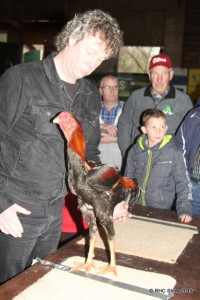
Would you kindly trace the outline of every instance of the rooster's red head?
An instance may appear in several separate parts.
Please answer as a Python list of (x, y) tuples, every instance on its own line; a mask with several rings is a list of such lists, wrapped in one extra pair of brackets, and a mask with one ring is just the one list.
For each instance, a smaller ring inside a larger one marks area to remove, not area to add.
[(53, 123), (58, 123), (63, 133), (68, 142), (68, 147), (69, 147), (80, 156), (83, 162), (85, 161), (85, 144), (84, 133), (81, 125), (74, 115), (73, 115), (68, 112), (61, 112), (53, 121)]

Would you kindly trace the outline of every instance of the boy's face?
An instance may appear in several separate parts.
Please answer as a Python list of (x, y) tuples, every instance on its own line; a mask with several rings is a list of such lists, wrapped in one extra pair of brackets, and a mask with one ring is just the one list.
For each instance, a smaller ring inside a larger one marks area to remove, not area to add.
[(160, 143), (165, 135), (167, 131), (168, 127), (166, 124), (166, 120), (162, 117), (156, 118), (152, 117), (146, 122), (145, 126), (142, 126), (141, 129), (143, 133), (147, 135), (148, 139), (148, 146), (151, 147), (152, 147), (158, 143)]

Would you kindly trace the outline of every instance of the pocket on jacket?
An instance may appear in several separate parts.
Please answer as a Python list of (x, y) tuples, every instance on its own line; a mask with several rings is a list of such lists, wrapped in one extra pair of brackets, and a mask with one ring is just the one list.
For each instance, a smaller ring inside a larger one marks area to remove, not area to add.
[[(80, 122), (82, 126), (85, 136), (86, 142), (89, 140), (95, 140), (95, 137), (93, 137), (94, 131), (94, 129), (97, 125), (99, 121), (99, 117), (98, 114), (94, 113), (89, 113), (88, 111), (84, 111), (85, 110), (81, 111), (77, 111), (75, 114), (75, 115)], [(99, 129), (99, 133), (100, 135), (100, 131)]]
[(99, 116), (97, 114), (93, 113), (94, 114), (90, 113), (86, 112), (88, 113), (85, 113), (85, 118), (91, 125), (95, 127), (97, 124)]
[(146, 173), (146, 170), (143, 169), (146, 168), (145, 163), (141, 161), (137, 161), (135, 160), (133, 161), (134, 171), (134, 175), (138, 180), (140, 177), (140, 176)]
[(59, 106), (53, 105), (48, 103), (44, 101), (38, 101), (37, 104), (32, 106), (32, 110), (34, 122), (34, 128), (35, 132), (44, 135), (55, 135), (55, 132), (58, 130), (56, 125), (53, 123), (53, 119), (57, 116), (58, 113), (62, 111), (62, 108)]
[(171, 160), (167, 161), (164, 161), (158, 162), (152, 165), (152, 173), (156, 172), (155, 173), (155, 176), (164, 177), (168, 177), (173, 175), (172, 172), (173, 165), (173, 161)]

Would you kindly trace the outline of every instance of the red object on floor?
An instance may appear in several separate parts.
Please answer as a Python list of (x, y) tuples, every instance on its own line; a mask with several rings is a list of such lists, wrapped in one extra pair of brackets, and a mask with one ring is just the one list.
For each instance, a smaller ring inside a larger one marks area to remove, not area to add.
[(87, 230), (88, 226), (81, 213), (79, 209), (78, 208), (78, 203), (77, 196), (71, 193), (69, 193), (64, 199), (63, 215), (62, 222), (62, 232), (83, 232), (86, 228)]

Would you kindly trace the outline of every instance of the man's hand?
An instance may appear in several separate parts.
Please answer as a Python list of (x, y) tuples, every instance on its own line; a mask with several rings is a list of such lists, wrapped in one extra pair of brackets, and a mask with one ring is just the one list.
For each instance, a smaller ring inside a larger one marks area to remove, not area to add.
[(127, 218), (132, 216), (132, 214), (128, 212), (128, 203), (124, 201), (122, 201), (116, 205), (114, 209), (113, 218), (114, 222), (125, 222)]
[(101, 131), (101, 139), (100, 143), (116, 143), (118, 142), (117, 133), (117, 127), (111, 124), (108, 124), (104, 123), (106, 124), (102, 124), (100, 125)]
[(100, 143), (117, 143), (118, 142), (118, 138), (105, 133), (101, 133), (101, 138)]
[(181, 221), (181, 222), (185, 223), (189, 223), (192, 219), (189, 215), (183, 214), (185, 215), (180, 215), (179, 218)]
[(105, 130), (109, 133), (108, 134), (114, 137), (118, 136), (117, 135), (117, 130), (118, 130), (116, 126), (111, 124), (109, 124), (103, 123), (105, 124), (100, 124), (100, 128)]
[(23, 232), (23, 228), (19, 219), (17, 215), (17, 213), (19, 213), (27, 215), (31, 214), (31, 211), (29, 211), (22, 207), (16, 204), (14, 204), (0, 214), (0, 231), (1, 231), (6, 234), (9, 234), (16, 238), (19, 237), (21, 237)]

